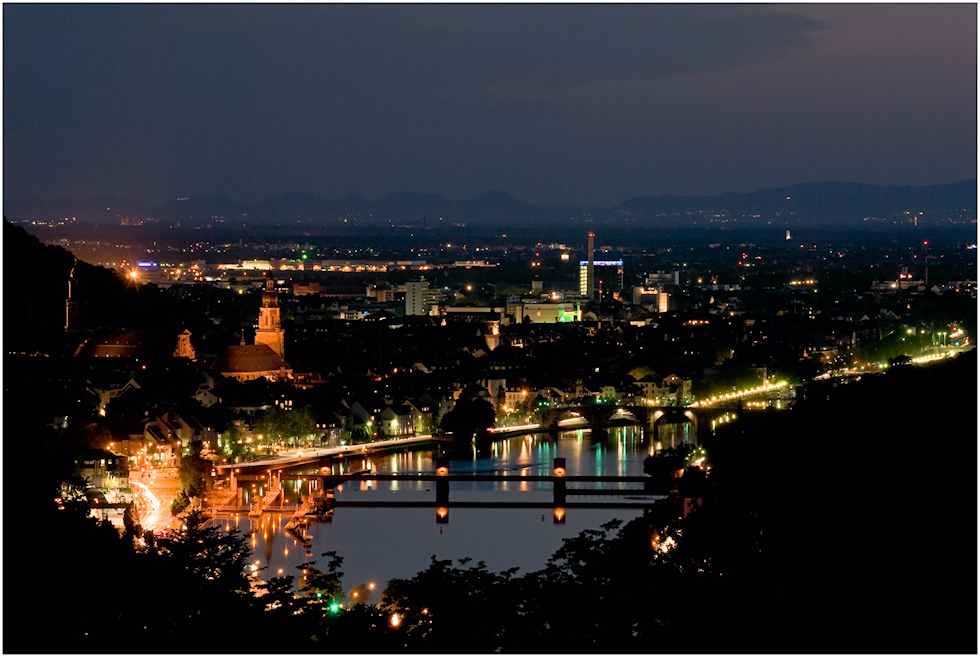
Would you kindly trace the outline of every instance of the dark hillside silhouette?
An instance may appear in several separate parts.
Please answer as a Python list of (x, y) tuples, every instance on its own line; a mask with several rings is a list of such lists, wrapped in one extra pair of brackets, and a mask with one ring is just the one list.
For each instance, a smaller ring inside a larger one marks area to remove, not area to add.
[(138, 284), (125, 279), (119, 272), (75, 260), (71, 253), (58, 246), (46, 246), (22, 228), (4, 221), (3, 293), (4, 297), (4, 346), (7, 351), (24, 352), (59, 353), (68, 346), (65, 342), (66, 304), (70, 271), (75, 266), (76, 287), (72, 295), (83, 303), (83, 324), (85, 332), (103, 329), (151, 329), (165, 335), (171, 352), (178, 333), (187, 325), (193, 331), (206, 325), (200, 310), (179, 302), (152, 284)]

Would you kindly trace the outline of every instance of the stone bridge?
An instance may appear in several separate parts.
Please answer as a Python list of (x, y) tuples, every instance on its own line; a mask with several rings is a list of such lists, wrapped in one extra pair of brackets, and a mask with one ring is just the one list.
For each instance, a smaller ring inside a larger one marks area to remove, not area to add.
[(654, 436), (661, 425), (672, 423), (692, 423), (695, 440), (700, 436), (707, 435), (712, 429), (712, 421), (731, 418), (738, 409), (737, 401), (731, 404), (696, 407), (671, 406), (619, 405), (611, 404), (577, 405), (541, 409), (541, 424), (546, 427), (559, 421), (579, 417), (583, 418), (593, 430), (619, 426), (642, 426)]

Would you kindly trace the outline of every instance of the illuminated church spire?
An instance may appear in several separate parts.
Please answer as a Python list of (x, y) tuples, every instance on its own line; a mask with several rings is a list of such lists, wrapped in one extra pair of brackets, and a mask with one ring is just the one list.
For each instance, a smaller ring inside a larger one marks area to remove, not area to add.
[(273, 288), (274, 281), (271, 275), (267, 274), (265, 291), (262, 296), (262, 302), (259, 310), (258, 327), (255, 334), (255, 344), (267, 344), (278, 356), (284, 356), (284, 331), (281, 327), (281, 318), (277, 295)]

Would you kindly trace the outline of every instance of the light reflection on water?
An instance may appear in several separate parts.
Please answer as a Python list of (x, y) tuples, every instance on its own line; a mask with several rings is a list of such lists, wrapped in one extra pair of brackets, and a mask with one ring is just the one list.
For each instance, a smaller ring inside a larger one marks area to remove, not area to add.
[[(436, 525), (436, 507), (422, 508), (336, 508), (331, 522), (311, 523), (306, 532), (312, 538), (310, 554), (283, 531), (292, 516), (288, 513), (264, 513), (260, 519), (245, 516), (220, 521), (220, 526), (237, 527), (247, 533), (252, 531), (253, 562), (258, 559), (263, 579), (282, 574), (299, 577), (299, 564), (314, 560), (325, 568), (324, 552), (335, 551), (343, 557), (344, 587), (349, 589), (358, 584), (378, 583), (372, 602), (376, 602), (385, 583), (393, 577), (410, 577), (427, 567), (433, 554), (440, 559), (474, 558), (495, 571), (520, 566), (519, 574), (542, 568), (562, 542), (585, 529), (595, 529), (614, 517), (627, 521), (643, 513), (638, 509), (566, 509), (564, 525), (554, 523), (552, 509), (449, 508), (449, 523)], [(567, 475), (590, 474), (612, 476), (642, 475), (642, 460), (658, 447), (679, 443), (687, 438), (683, 425), (662, 430), (652, 445), (640, 428), (627, 427), (612, 429), (599, 441), (587, 431), (563, 432), (556, 440), (545, 433), (497, 441), (479, 451), (469, 448), (450, 453), (450, 473), (499, 474), (539, 476), (552, 474), (555, 457), (565, 457)], [(548, 502), (552, 500), (551, 482), (451, 482), (450, 501), (509, 501)], [(435, 484), (429, 481), (351, 481), (335, 494), (341, 501), (435, 501)], [(370, 461), (378, 474), (402, 474), (435, 471), (435, 456), (430, 449), (379, 456)], [(293, 479), (282, 481), (289, 502), (307, 495), (311, 483)]]

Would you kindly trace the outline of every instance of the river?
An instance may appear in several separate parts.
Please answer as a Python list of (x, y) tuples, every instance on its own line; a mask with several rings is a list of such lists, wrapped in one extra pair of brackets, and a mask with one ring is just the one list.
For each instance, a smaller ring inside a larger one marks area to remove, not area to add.
[[(243, 515), (217, 521), (225, 527), (252, 533), (253, 560), (261, 569), (260, 578), (285, 575), (300, 576), (299, 565), (311, 560), (324, 570), (328, 560), (320, 555), (335, 550), (342, 558), (343, 586), (348, 590), (359, 584), (376, 584), (371, 602), (377, 602), (388, 579), (407, 578), (428, 567), (433, 555), (440, 559), (484, 561), (492, 572), (519, 566), (518, 574), (541, 569), (563, 540), (615, 518), (627, 521), (643, 513), (641, 509), (566, 509), (563, 523), (555, 523), (552, 508), (449, 508), (447, 523), (438, 524), (435, 506), (423, 508), (336, 508), (331, 521), (311, 524), (306, 532), (312, 537), (309, 552), (283, 531), (291, 514), (268, 512), (255, 519)], [(473, 447), (449, 453), (451, 474), (551, 475), (555, 458), (565, 458), (567, 475), (643, 476), (643, 460), (658, 448), (689, 440), (689, 425), (662, 426), (658, 441), (651, 441), (640, 427), (608, 428), (599, 439), (586, 430), (563, 432), (556, 437), (543, 433), (495, 441), (478, 452)], [(476, 501), (552, 502), (552, 490), (550, 482), (451, 482), (449, 502)], [(363, 481), (345, 484), (335, 491), (337, 501), (435, 501), (434, 482)], [(435, 455), (430, 449), (375, 456), (370, 462), (377, 474), (403, 474), (435, 471)], [(288, 499), (304, 496), (310, 484), (294, 480), (282, 481)], [(614, 503), (620, 497), (602, 499)]]

